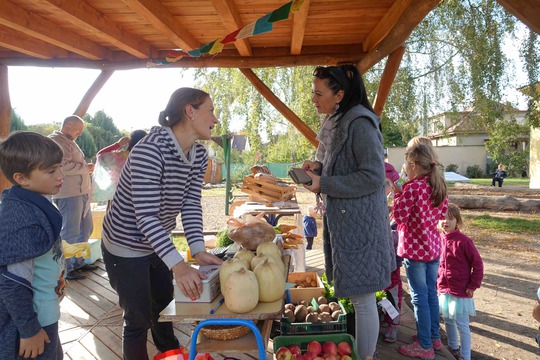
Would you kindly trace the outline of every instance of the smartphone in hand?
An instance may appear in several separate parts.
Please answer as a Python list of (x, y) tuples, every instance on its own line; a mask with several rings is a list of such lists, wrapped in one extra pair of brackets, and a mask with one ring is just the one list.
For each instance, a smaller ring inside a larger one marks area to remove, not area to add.
[(288, 173), (292, 180), (297, 184), (304, 184), (311, 185), (312, 181), (311, 177), (310, 177), (304, 169), (300, 168), (295, 168), (293, 167)]

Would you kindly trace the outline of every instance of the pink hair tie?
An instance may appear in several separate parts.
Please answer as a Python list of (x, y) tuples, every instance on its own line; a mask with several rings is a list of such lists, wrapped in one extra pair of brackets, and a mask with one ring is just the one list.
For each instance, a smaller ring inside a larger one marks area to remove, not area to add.
[(436, 165), (435, 161), (434, 163), (433, 161), (430, 165), (432, 166), (430, 167), (435, 167)]

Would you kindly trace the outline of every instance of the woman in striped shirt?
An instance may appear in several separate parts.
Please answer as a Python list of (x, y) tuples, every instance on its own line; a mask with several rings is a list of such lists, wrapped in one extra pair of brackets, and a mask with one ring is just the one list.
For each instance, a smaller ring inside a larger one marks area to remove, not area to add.
[(117, 291), (124, 318), (123, 343), (124, 359), (148, 359), (146, 346), (147, 330), (151, 329), (155, 345), (160, 352), (180, 347), (170, 322), (158, 322), (158, 315), (174, 298), (173, 277), (183, 293), (190, 298), (197, 299), (202, 291), (203, 274), (186, 263), (171, 241), (170, 234), (176, 227), (176, 218), (180, 215), (191, 253), (199, 265), (220, 264), (221, 260), (205, 251), (203, 236), (201, 193), (203, 179), (207, 166), (207, 153), (205, 147), (196, 140), (210, 140), (212, 130), (217, 123), (211, 98), (208, 94), (200, 90), (189, 88), (180, 88), (173, 93), (165, 110), (160, 113), (158, 126), (152, 128), (146, 137), (134, 147), (122, 171), (113, 202), (104, 219), (102, 241), (103, 256), (111, 286)]

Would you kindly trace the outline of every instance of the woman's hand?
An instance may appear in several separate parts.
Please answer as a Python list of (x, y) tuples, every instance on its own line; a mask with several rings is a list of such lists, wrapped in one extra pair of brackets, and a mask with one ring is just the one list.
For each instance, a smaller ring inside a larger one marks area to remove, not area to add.
[(125, 136), (121, 138), (117, 141), (117, 144), (121, 147), (126, 145), (129, 144), (130, 140), (130, 138)]
[(320, 193), (321, 188), (320, 185), (320, 176), (315, 174), (310, 170), (306, 170), (306, 172), (311, 179), (311, 184), (303, 184), (304, 188), (305, 188), (312, 192), (316, 193)]
[(311, 172), (320, 173), (320, 171), (321, 163), (312, 161), (304, 161), (302, 165), (302, 169), (303, 169), (307, 172)]
[(214, 255), (211, 254), (203, 251), (198, 253), (193, 256), (198, 265), (220, 265), (224, 262), (223, 261)]
[(193, 300), (199, 299), (203, 289), (202, 284), (202, 280), (207, 278), (203, 273), (187, 264), (185, 261), (181, 261), (171, 268), (174, 275), (175, 280), (179, 288), (185, 296)]

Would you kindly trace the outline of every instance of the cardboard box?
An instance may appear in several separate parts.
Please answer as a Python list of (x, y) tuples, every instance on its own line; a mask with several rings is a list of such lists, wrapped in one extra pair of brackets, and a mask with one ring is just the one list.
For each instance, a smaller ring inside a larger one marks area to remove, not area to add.
[(309, 276), (317, 281), (317, 287), (295, 288), (289, 289), (291, 301), (293, 303), (298, 303), (303, 300), (307, 302), (311, 302), (314, 297), (317, 298), (323, 295), (324, 291), (324, 287), (319, 276), (314, 272), (295, 272), (290, 274), (289, 272), (287, 282), (291, 283), (295, 283), (304, 279)]
[(203, 290), (199, 299), (193, 301), (185, 296), (181, 291), (174, 280), (173, 281), (175, 300), (177, 302), (195, 302), (210, 303), (221, 293), (220, 286), (219, 277), (219, 273), (220, 265), (206, 265), (204, 266), (193, 266), (207, 275), (206, 279), (202, 280)]

